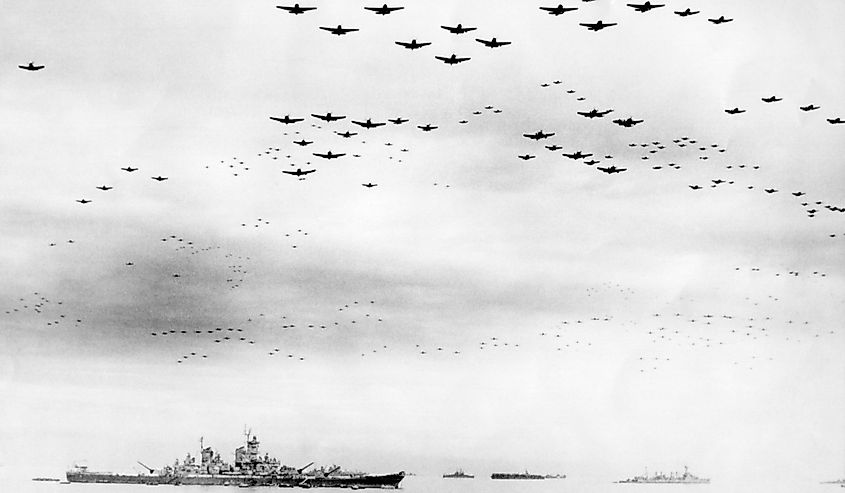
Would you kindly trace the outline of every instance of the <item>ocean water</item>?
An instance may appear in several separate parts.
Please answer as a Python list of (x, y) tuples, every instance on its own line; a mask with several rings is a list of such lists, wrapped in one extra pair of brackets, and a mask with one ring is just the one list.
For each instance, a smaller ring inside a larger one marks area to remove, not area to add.
[[(492, 480), (487, 477), (478, 477), (474, 479), (444, 479), (437, 476), (408, 476), (402, 482), (400, 491), (407, 493), (624, 493), (778, 493), (782, 492), (799, 493), (836, 493), (845, 492), (839, 485), (782, 478), (769, 478), (724, 484), (715, 479), (709, 484), (674, 485), (664, 484), (616, 484), (611, 481), (572, 477), (564, 479), (530, 480)], [(28, 478), (5, 478), (0, 487), (0, 493), (147, 493), (159, 490), (187, 493), (224, 493), (228, 491), (271, 491), (276, 489), (269, 487), (241, 488), (235, 486), (161, 486), (102, 484), (61, 484), (53, 482), (36, 482)], [(344, 489), (319, 488), (314, 492), (350, 492)], [(361, 490), (375, 493), (380, 490)], [(293, 492), (302, 490), (284, 489)]]

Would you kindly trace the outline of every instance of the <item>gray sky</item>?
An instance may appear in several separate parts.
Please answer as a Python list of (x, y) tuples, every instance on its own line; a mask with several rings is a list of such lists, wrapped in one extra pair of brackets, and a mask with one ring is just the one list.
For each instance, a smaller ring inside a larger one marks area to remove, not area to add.
[[(834, 2), (666, 2), (668, 7), (640, 15), (616, 1), (598, 0), (555, 18), (524, 2), (400, 2), (406, 9), (382, 18), (362, 9), (363, 2), (314, 2), (319, 10), (300, 16), (286, 14), (269, 2), (4, 2), (0, 28), (0, 264), (4, 277), (0, 297), (0, 479), (13, 467), (42, 460), (37, 475), (84, 458), (94, 467), (129, 471), (137, 458), (160, 465), (194, 448), (200, 434), (227, 456), (246, 422), (270, 451), (288, 463), (335, 462), (373, 471), (401, 469), (437, 473), (457, 465), (478, 471), (529, 469), (614, 479), (650, 468), (677, 469), (684, 463), (712, 477), (762, 476), (801, 465), (798, 480), (816, 481), (845, 474), (843, 362), (844, 216), (823, 206), (845, 207), (844, 128), (824, 119), (845, 116), (844, 5)], [(610, 176), (560, 154), (578, 149), (628, 171)], [(367, 131), (348, 121), (399, 117), (411, 122)], [(600, 19), (620, 24), (595, 34), (577, 25)], [(461, 22), (479, 29), (457, 37), (437, 27)], [(316, 28), (339, 24), (361, 30), (339, 38)], [(327, 125), (306, 115), (331, 111), (348, 119)], [(298, 167), (319, 170), (302, 182), (280, 172)], [(433, 45), (411, 52), (393, 44), (413, 38)], [(433, 59), (453, 53), (473, 59), (453, 67)], [(494, 37), (514, 44), (489, 50), (473, 40)], [(521, 136), (541, 129), (557, 135), (538, 144)], [(632, 129), (613, 125), (609, 120), (630, 117), (646, 120)], [(589, 120), (575, 112), (614, 108), (608, 117)], [(267, 118), (287, 114), (307, 119), (286, 127)], [(329, 150), (348, 156), (327, 162), (310, 154)], [(15, 67), (31, 60), (47, 68), (30, 74)], [(685, 19), (671, 13), (688, 6), (703, 12)], [(736, 21), (716, 27), (705, 20), (721, 14)], [(415, 127), (428, 122), (439, 128), (426, 134)], [(316, 141), (305, 148), (291, 143), (301, 138)], [(735, 182), (710, 188), (714, 178)], [(333, 133), (359, 132), (348, 140)]]

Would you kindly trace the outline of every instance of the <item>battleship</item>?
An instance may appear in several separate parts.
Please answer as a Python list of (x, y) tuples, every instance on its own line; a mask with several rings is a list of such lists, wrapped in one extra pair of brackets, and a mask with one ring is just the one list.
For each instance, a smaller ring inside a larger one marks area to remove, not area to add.
[(90, 471), (87, 466), (75, 466), (65, 474), (69, 483), (104, 483), (162, 485), (210, 485), (251, 487), (258, 486), (295, 487), (310, 488), (314, 487), (361, 488), (397, 488), (405, 475), (403, 471), (397, 473), (380, 475), (344, 471), (338, 466), (308, 470), (314, 462), (298, 468), (284, 465), (278, 460), (265, 453), (263, 457), (259, 453), (259, 440), (248, 430), (245, 444), (234, 451), (235, 463), (227, 463), (210, 447), (205, 447), (200, 439), (200, 460), (188, 453), (184, 459), (157, 470), (139, 461), (145, 472), (132, 475)]
[(458, 468), (454, 473), (443, 474), (442, 476), (443, 478), (460, 479), (474, 479), (475, 476), (470, 474), (465, 473), (462, 469)]
[(498, 480), (498, 479), (519, 480), (543, 480), (547, 478), (542, 475), (534, 474), (530, 474), (527, 470), (523, 473), (494, 473), (491, 475), (491, 479)]
[(641, 476), (636, 476), (624, 480), (616, 481), (616, 483), (657, 484), (710, 484), (710, 478), (700, 478), (688, 472), (688, 467), (684, 465), (684, 472), (680, 473), (672, 472), (667, 475), (663, 473), (659, 473), (649, 476), (647, 471)]

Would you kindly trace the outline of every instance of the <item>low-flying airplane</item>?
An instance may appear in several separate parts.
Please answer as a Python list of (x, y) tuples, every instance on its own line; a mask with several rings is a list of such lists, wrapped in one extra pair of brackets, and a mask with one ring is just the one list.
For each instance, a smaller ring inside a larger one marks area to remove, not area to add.
[(336, 132), (337, 135), (342, 137), (345, 138), (349, 138), (356, 135), (358, 134), (347, 131), (342, 133), (340, 132)]
[(327, 31), (335, 35), (341, 36), (349, 33), (354, 32), (360, 30), (357, 28), (343, 28), (340, 24), (336, 27), (319, 27), (319, 29)]
[(394, 119), (388, 119), (389, 122), (398, 125), (409, 121), (408, 119), (404, 119), (400, 117), (398, 117)]
[(94, 187), (96, 188), (103, 191), (107, 191), (112, 189), (114, 188), (109, 186), (103, 185), (102, 186)]
[(499, 41), (494, 36), (491, 40), (487, 40), (476, 38), (476, 41), (486, 46), (491, 48), (495, 48), (508, 45), (513, 42), (507, 41)]
[(690, 10), (692, 9), (688, 8), (686, 10), (682, 11), (675, 11), (674, 13), (682, 17), (684, 17), (694, 15), (700, 13), (700, 11), (692, 11)]
[(160, 176), (155, 176), (150, 178), (152, 179), (161, 182), (166, 180), (168, 179), (167, 177), (163, 177), (159, 175)]
[(629, 128), (638, 124), (642, 123), (644, 120), (635, 120), (629, 117), (630, 118), (625, 119), (621, 119), (613, 120), (613, 124), (614, 123), (621, 126)]
[(526, 161), (532, 159), (536, 157), (536, 156), (525, 154), (526, 155), (522, 155), (516, 156), (519, 158)]
[(316, 7), (302, 7), (297, 3), (293, 6), (275, 6), (279, 9), (284, 10), (291, 14), (297, 15), (302, 14), (308, 11), (315, 10), (318, 8)]
[(387, 123), (381, 122), (372, 122), (370, 118), (367, 119), (367, 120), (363, 122), (357, 121), (352, 121), (352, 123), (360, 126), (367, 129), (376, 128), (384, 125)]
[(798, 191), (800, 192), (793, 192), (792, 195), (799, 197), (805, 195), (805, 194), (806, 193)]
[(396, 44), (410, 50), (415, 50), (427, 46), (431, 44), (431, 42), (418, 42), (413, 38), (411, 42), (407, 42), (395, 41), (395, 45)]
[(723, 16), (718, 17), (720, 18), (712, 19), (708, 19), (708, 21), (714, 24), (720, 24), (730, 22), (734, 20), (735, 19), (727, 19)]
[(82, 198), (84, 199), (79, 199), (75, 201), (82, 204), (84, 204), (82, 205), (89, 203), (93, 201), (86, 199)]
[(140, 168), (133, 168), (130, 166), (128, 166), (124, 168), (119, 168), (122, 170), (130, 173), (138, 170)]
[(666, 5), (664, 4), (651, 4), (650, 1), (647, 1), (643, 4), (625, 4), (628, 6), (639, 12), (644, 13), (656, 8), (663, 7)]
[(776, 189), (770, 188), (768, 189), (764, 189), (765, 192), (770, 194), (778, 192), (778, 190)]
[(604, 23), (600, 20), (595, 23), (580, 23), (580, 25), (586, 28), (591, 31), (599, 31), (608, 27), (615, 26), (618, 24), (616, 23)]
[(594, 154), (588, 153), (583, 153), (580, 150), (572, 154), (563, 153), (563, 156), (567, 157), (571, 159), (575, 159), (575, 160), (584, 158), (592, 156)]
[(800, 109), (805, 112), (820, 109), (820, 107), (812, 104), (811, 104), (807, 106), (801, 106)]
[(430, 124), (426, 124), (426, 125), (416, 127), (426, 132), (428, 132), (438, 128), (439, 127), (433, 126)]
[(311, 153), (315, 156), (320, 157), (326, 159), (333, 159), (345, 156), (345, 153), (342, 153), (334, 154), (329, 150), (326, 154), (320, 153)]
[(545, 11), (551, 15), (558, 16), (563, 14), (567, 12), (578, 10), (578, 7), (565, 7), (561, 4), (557, 5), (559, 6), (553, 7), (544, 7), (542, 6), (538, 9)]
[(299, 122), (304, 120), (304, 118), (292, 118), (288, 115), (283, 116), (285, 117), (272, 117), (274, 116), (268, 117), (272, 120), (277, 121), (284, 124), (291, 124)]
[(393, 12), (404, 9), (405, 8), (401, 6), (397, 7), (389, 7), (386, 3), (381, 7), (364, 7), (365, 11), (366, 10), (372, 11), (378, 15), (387, 15)]
[(599, 163), (601, 161), (593, 160), (588, 160), (590, 161), (585, 161), (585, 164), (589, 166), (591, 166)]
[(474, 27), (464, 27), (459, 23), (458, 25), (453, 27), (447, 26), (442, 26), (440, 27), (454, 34), (461, 34), (472, 31), (478, 29)]
[(845, 123), (840, 117), (838, 117), (831, 119), (827, 119), (828, 123), (833, 124), (841, 124)]
[(435, 56), (435, 58), (447, 64), (454, 65), (466, 61), (470, 60), (470, 57), (457, 57), (454, 53), (449, 57), (439, 56)]
[(544, 147), (550, 151), (556, 151), (562, 149), (562, 146), (561, 146), (555, 144), (551, 145), (549, 145)]
[(690, 188), (693, 190), (698, 190), (702, 188), (701, 186), (697, 185), (689, 185), (689, 189)]
[(545, 133), (541, 130), (533, 134), (523, 134), (524, 137), (534, 140), (539, 140), (548, 138), (555, 135), (555, 133)]
[(367, 184), (362, 184), (362, 186), (369, 188), (375, 187), (379, 185), (371, 183), (365, 183)]
[(330, 122), (340, 120), (346, 118), (346, 116), (338, 116), (332, 115), (330, 112), (325, 115), (311, 114), (311, 116), (327, 122)]
[(306, 170), (304, 172), (301, 168), (297, 168), (297, 170), (295, 171), (282, 171), (283, 173), (293, 175), (299, 177), (312, 173), (316, 171), (316, 169)]
[(736, 107), (732, 109), (726, 109), (725, 112), (732, 115), (737, 114), (743, 113), (747, 110), (742, 110), (737, 107)]
[(628, 170), (625, 168), (618, 168), (612, 165), (613, 166), (607, 167), (597, 167), (597, 169), (605, 173), (609, 174), (620, 173)]
[(595, 108), (587, 112), (576, 112), (580, 115), (589, 118), (600, 118), (608, 114), (614, 110), (611, 109), (603, 111), (599, 111)]
[(302, 139), (304, 140), (294, 141), (293, 143), (303, 147), (313, 143), (313, 141), (309, 141)]
[(762, 98), (762, 101), (768, 103), (770, 103), (782, 101), (782, 98), (779, 98), (773, 95), (773, 96), (765, 98)]
[(21, 69), (29, 71), (37, 71), (45, 68), (45, 66), (43, 65), (36, 66), (31, 61), (26, 65), (19, 65), (18, 67)]

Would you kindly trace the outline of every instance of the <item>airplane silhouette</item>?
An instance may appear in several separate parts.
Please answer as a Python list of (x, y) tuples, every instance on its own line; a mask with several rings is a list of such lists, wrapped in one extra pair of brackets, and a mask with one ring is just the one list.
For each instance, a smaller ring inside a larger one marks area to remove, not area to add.
[(435, 56), (435, 58), (442, 61), (447, 64), (454, 65), (471, 59), (468, 57), (457, 57), (454, 53), (449, 57), (439, 56)]
[(340, 25), (337, 26), (333, 28), (331, 27), (319, 27), (319, 29), (327, 31), (332, 34), (340, 36), (352, 32), (360, 30), (356, 28), (344, 28)]
[(563, 156), (567, 157), (571, 159), (575, 159), (575, 160), (584, 158), (592, 156), (594, 154), (588, 153), (586, 154), (579, 150), (579, 151), (576, 152), (571, 154), (563, 153)]
[(838, 117), (831, 119), (827, 119), (827, 121), (831, 124), (840, 124), (845, 123), (840, 117)]
[(368, 118), (365, 122), (353, 121), (352, 122), (352, 123), (368, 129), (375, 128), (385, 125), (387, 123), (379, 122), (373, 122)]
[(89, 200), (83, 198), (75, 201), (84, 205), (93, 201)]
[(297, 15), (302, 14), (308, 11), (314, 10), (318, 7), (301, 7), (298, 3), (291, 7), (289, 6), (275, 6), (278, 8), (286, 11), (292, 14)]
[(316, 169), (302, 171), (301, 168), (297, 168), (297, 170), (295, 171), (282, 171), (283, 173), (293, 175), (299, 177), (312, 173), (316, 171)]
[(102, 185), (103, 186), (94, 187), (101, 190), (106, 191), (113, 189), (113, 187)]
[(46, 67), (42, 65), (38, 66), (34, 65), (33, 62), (29, 61), (28, 65), (19, 65), (18, 67), (21, 69), (29, 71), (37, 71), (45, 68)]
[(375, 187), (379, 185), (371, 183), (365, 183), (367, 184), (362, 184), (362, 186), (369, 188)]
[(288, 116), (290, 115), (286, 115), (283, 117), (268, 117), (272, 120), (277, 121), (284, 124), (290, 124), (302, 121), (305, 119), (303, 118), (292, 118)]
[(656, 8), (663, 7), (666, 5), (664, 4), (651, 4), (648, 0), (643, 4), (625, 4), (628, 6), (639, 12), (644, 13)]
[(156, 177), (151, 177), (151, 179), (161, 182), (166, 180), (169, 178), (160, 176), (154, 176)]
[(340, 120), (346, 118), (346, 116), (333, 116), (330, 112), (325, 115), (311, 114), (311, 116), (327, 122), (330, 122)]
[(138, 170), (140, 168), (125, 167), (127, 168), (120, 168), (120, 169), (130, 173)]
[(580, 23), (579, 25), (586, 27), (589, 31), (599, 31), (608, 27), (615, 26), (618, 24), (616, 23), (604, 23), (600, 20), (595, 23)]
[(454, 34), (461, 34), (472, 31), (478, 29), (474, 27), (464, 27), (459, 23), (456, 27), (444, 26), (440, 27)]
[(389, 122), (395, 124), (401, 124), (409, 121), (408, 119), (404, 119), (400, 117), (399, 118), (393, 119), (388, 119)]
[(611, 167), (597, 167), (597, 169), (607, 174), (620, 173), (628, 170), (625, 168), (618, 168), (614, 166), (609, 166)]
[(539, 9), (545, 11), (551, 15), (558, 16), (563, 14), (567, 12), (578, 10), (578, 7), (564, 7), (560, 4), (555, 7), (539, 7)]
[(725, 112), (729, 114), (738, 114), (743, 113), (747, 110), (742, 110), (737, 107), (733, 108), (735, 109), (726, 109)]
[(337, 134), (338, 135), (345, 138), (349, 138), (352, 136), (357, 135), (357, 133), (353, 133), (348, 131), (341, 133), (340, 132), (336, 132)]
[(419, 43), (413, 38), (411, 42), (407, 42), (395, 41), (395, 44), (399, 45), (406, 48), (406, 49), (413, 50), (421, 48), (427, 46), (431, 44), (430, 42), (425, 42)]
[(381, 7), (364, 7), (365, 11), (366, 10), (372, 11), (378, 15), (387, 15), (395, 11), (404, 9), (405, 8), (400, 6), (398, 7), (388, 7), (386, 3)]
[(614, 123), (621, 126), (630, 128), (630, 127), (634, 126), (643, 122), (643, 120), (635, 120), (629, 117), (629, 118), (625, 119), (621, 119), (613, 120), (613, 124)]
[(532, 159), (536, 157), (536, 156), (525, 154), (527, 155), (522, 155), (516, 156), (519, 158), (526, 161)]
[(556, 151), (562, 149), (562, 146), (556, 145), (550, 145), (544, 147), (551, 151)]
[(416, 127), (422, 130), (427, 132), (439, 128), (435, 126), (433, 126), (430, 124), (426, 124), (426, 125)]
[(494, 36), (491, 40), (487, 40), (481, 39), (476, 38), (476, 41), (483, 44), (488, 47), (495, 48), (511, 44), (513, 42), (507, 41), (498, 41)]
[(311, 153), (315, 156), (330, 160), (331, 159), (338, 158), (346, 155), (343, 153), (334, 154), (329, 150), (328, 152), (324, 154), (318, 153)]
[(720, 24), (730, 22), (734, 20), (732, 19), (727, 19), (723, 16), (718, 17), (720, 18), (714, 19), (708, 19), (708, 21), (714, 24)]
[(293, 143), (301, 146), (306, 146), (313, 143), (313, 141), (307, 141), (303, 139), (303, 140), (298, 141), (294, 141)]
[(675, 11), (674, 13), (682, 17), (684, 17), (694, 15), (700, 13), (700, 11), (691, 11), (691, 9), (687, 8), (686, 10), (682, 11)]
[(764, 189), (765, 192), (771, 194), (779, 191), (777, 189), (773, 189), (769, 188), (771, 189)]
[(812, 104), (811, 104), (807, 106), (801, 106), (800, 109), (805, 112), (820, 109), (820, 107)]
[(794, 192), (791, 194), (797, 197), (801, 197), (799, 196), (806, 195), (804, 194), (806, 193), (798, 191), (800, 192)]
[(588, 112), (576, 112), (580, 115), (589, 118), (599, 118), (604, 116), (608, 114), (614, 110), (611, 109), (603, 111), (599, 111), (595, 108)]
[(766, 98), (762, 98), (762, 101), (767, 103), (771, 103), (780, 101), (783, 99), (781, 98), (777, 98), (777, 97), (773, 95), (773, 96)]
[(694, 190), (698, 190), (702, 188), (701, 186), (697, 185), (689, 185), (689, 189), (690, 188)]
[(588, 160), (590, 161), (585, 161), (585, 164), (589, 166), (591, 166), (595, 164), (597, 164), (601, 161), (593, 160)]
[(533, 134), (523, 134), (524, 137), (534, 140), (538, 140), (545, 139), (547, 138), (555, 135), (555, 133), (545, 133), (541, 130)]

